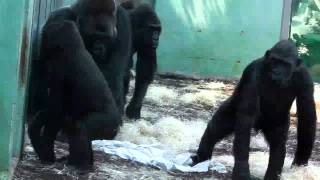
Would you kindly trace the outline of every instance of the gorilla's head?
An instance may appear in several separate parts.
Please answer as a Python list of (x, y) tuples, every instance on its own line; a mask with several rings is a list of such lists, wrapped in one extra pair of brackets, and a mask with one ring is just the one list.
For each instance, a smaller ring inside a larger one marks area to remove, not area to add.
[(131, 12), (131, 21), (132, 21), (134, 37), (139, 41), (140, 45), (145, 46), (156, 48), (158, 47), (160, 35), (162, 30), (161, 23), (152, 6), (148, 4), (141, 4), (132, 11)]
[(288, 40), (283, 40), (279, 42), (273, 47), (265, 53), (264, 60), (264, 68), (265, 76), (267, 76), (267, 79), (272, 81), (276, 86), (282, 87), (286, 87), (290, 84), (292, 76), (297, 67), (303, 62), (299, 59), (297, 49), (295, 45), (292, 41)]
[(116, 16), (117, 6), (115, 0), (78, 0), (73, 7), (76, 12), (78, 16), (78, 25), (82, 36), (90, 36), (102, 38), (109, 38), (114, 39), (117, 35), (117, 30), (116, 26), (117, 20)]
[(77, 14), (77, 22), (80, 33), (85, 43), (87, 48), (96, 60), (100, 58), (100, 59), (104, 59), (106, 54), (107, 49), (114, 41), (117, 37), (117, 8), (118, 6), (115, 0), (78, 0), (72, 7), (73, 11)]

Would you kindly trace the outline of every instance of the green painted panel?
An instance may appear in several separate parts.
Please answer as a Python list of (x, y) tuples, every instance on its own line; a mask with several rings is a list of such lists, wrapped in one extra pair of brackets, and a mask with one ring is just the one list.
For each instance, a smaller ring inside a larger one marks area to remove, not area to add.
[[(0, 124), (1, 129), (0, 132), (0, 171), (5, 170), (9, 168), (10, 162), (12, 143), (11, 139), (12, 137), (12, 124), (13, 126), (12, 117), (13, 105), (16, 99), (17, 79), (16, 72), (19, 56), (19, 44), (21, 33), (21, 21), (17, 18), (23, 14), (23, 5), (17, 5), (15, 1), (0, 1), (0, 21), (7, 25), (5, 26), (0, 26), (0, 68), (0, 105), (0, 115), (1, 119)], [(14, 17), (16, 18), (8, 18), (8, 16)]]
[(156, 9), (162, 21), (163, 31), (158, 52), (159, 72), (172, 72), (190, 75), (211, 76), (239, 77), (244, 67), (254, 59), (262, 56), (266, 50), (279, 40), (280, 36), (282, 13), (283, 1), (275, 0), (243, 0), (239, 1), (229, 0), (171, 0), (161, 1), (156, 1)]
[(6, 172), (0, 172), (0, 180), (7, 180), (8, 178), (8, 173)]
[(6, 26), (0, 26), (0, 107), (0, 172), (6, 171), (7, 173), (10, 168), (12, 159), (14, 157), (19, 158), (23, 133), (23, 122), (24, 100), (25, 89), (28, 71), (28, 42), (29, 33), (27, 13), (33, 9), (32, 1), (28, 0), (20, 1), (22, 0), (11, 0), (9, 1), (0, 1), (0, 22)]
[(16, 109), (14, 109), (14, 124), (13, 135), (14, 133), (13, 142), (13, 157), (19, 157), (21, 153), (21, 148), (23, 144), (24, 136), (24, 126), (26, 103), (26, 94), (28, 81), (30, 61), (29, 60), (30, 57), (31, 31), (33, 14), (34, 4), (33, 0), (26, 1), (24, 12), (24, 22), (22, 31), (22, 35), (20, 44), (21, 44), (20, 54), (17, 74), (18, 78), (18, 87), (17, 92)]

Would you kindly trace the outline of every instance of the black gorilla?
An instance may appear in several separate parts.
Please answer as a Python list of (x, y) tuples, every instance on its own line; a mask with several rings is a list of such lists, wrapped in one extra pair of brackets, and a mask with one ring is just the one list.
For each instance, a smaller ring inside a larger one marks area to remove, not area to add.
[[(69, 137), (70, 152), (69, 163), (74, 165), (92, 163), (91, 139), (103, 138), (110, 139), (116, 135), (117, 129), (121, 123), (121, 117), (114, 100), (107, 82), (91, 56), (86, 49), (79, 32), (74, 22), (61, 20), (63, 21), (50, 23), (45, 28), (43, 32), (43, 48), (47, 56), (47, 61), (50, 68), (49, 73), (49, 86), (50, 90), (49, 105), (47, 112), (40, 112), (33, 125), (29, 130), (31, 141), (34, 146), (37, 153), (42, 161), (54, 161), (53, 142), (55, 138), (57, 131), (63, 128)], [(42, 140), (37, 137), (40, 129), (44, 125)], [(91, 126), (92, 121), (96, 123), (95, 127)]]
[[(149, 85), (152, 81), (156, 70), (157, 64), (157, 53), (156, 51), (159, 43), (159, 39), (161, 31), (161, 24), (159, 19), (156, 13), (150, 5), (146, 4), (142, 4), (135, 8), (133, 6), (129, 6), (126, 4), (130, 4), (130, 1), (121, 5), (129, 10), (132, 28), (133, 41), (132, 48), (130, 63), (128, 68), (131, 69), (133, 66), (133, 55), (137, 52), (136, 75), (135, 90), (132, 98), (126, 110), (126, 114), (129, 118), (133, 118), (137, 119), (140, 118), (141, 109), (142, 103), (147, 91)], [(125, 94), (129, 93), (128, 92), (130, 78), (129, 69), (128, 73), (125, 79)]]
[(291, 41), (283, 40), (276, 44), (272, 49), (267, 51), (264, 57), (254, 61), (244, 69), (242, 77), (232, 96), (224, 102), (214, 115), (207, 127), (202, 138), (196, 155), (192, 157), (194, 164), (211, 158), (214, 145), (223, 138), (234, 132), (235, 136), (233, 148), (235, 161), (233, 172), (233, 179), (250, 179), (249, 165), (248, 162), (249, 154), (250, 134), (252, 127), (263, 132), (270, 147), (270, 155), (268, 168), (264, 179), (279, 179), (284, 162), (286, 151), (285, 146), (290, 122), (289, 119), (289, 111), (293, 101), (297, 97), (298, 121), (298, 141), (297, 148), (293, 165), (303, 165), (307, 164), (311, 154), (315, 137), (316, 121), (316, 114), (313, 93), (313, 82), (306, 68), (298, 57), (297, 49)]
[[(44, 94), (40, 93), (39, 97), (47, 98), (47, 104), (44, 105), (43, 110), (38, 113), (30, 124), (28, 132), (33, 146), (41, 161), (51, 163), (55, 161), (54, 150), (54, 142), (57, 134), (62, 128), (68, 136), (70, 148), (69, 163), (76, 166), (86, 168), (91, 166), (93, 162), (92, 157), (91, 140), (98, 139), (112, 139), (116, 134), (119, 127), (122, 123), (121, 117), (124, 110), (125, 91), (123, 82), (128, 70), (131, 45), (131, 31), (130, 20), (126, 10), (116, 5), (114, 0), (79, 0), (70, 7), (60, 9), (52, 13), (44, 26), (42, 30), (42, 38), (40, 55), (43, 63), (49, 67), (41, 76), (48, 78), (42, 87)], [(49, 89), (48, 93), (45, 89)]]

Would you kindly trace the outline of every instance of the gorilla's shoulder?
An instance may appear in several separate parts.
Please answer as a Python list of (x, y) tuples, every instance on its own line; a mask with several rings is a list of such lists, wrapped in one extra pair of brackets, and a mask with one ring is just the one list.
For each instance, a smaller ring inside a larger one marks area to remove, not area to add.
[(250, 73), (250, 74), (255, 72), (255, 71), (259, 70), (259, 69), (262, 64), (263, 58), (259, 58), (259, 59), (254, 60), (250, 63), (248, 64), (244, 70), (244, 74), (246, 74)]

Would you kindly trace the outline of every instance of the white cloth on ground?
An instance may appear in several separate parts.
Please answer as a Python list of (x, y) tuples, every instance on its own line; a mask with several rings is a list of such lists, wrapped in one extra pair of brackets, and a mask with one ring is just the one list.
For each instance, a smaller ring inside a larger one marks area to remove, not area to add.
[(142, 145), (137, 145), (129, 142), (125, 142), (112, 140), (98, 140), (98, 141), (92, 141), (93, 149), (102, 151), (107, 154), (119, 156), (121, 158), (141, 163), (146, 165), (150, 165), (158, 168), (162, 170), (174, 172), (206, 172), (210, 170), (219, 172), (220, 173), (226, 173), (227, 171), (225, 166), (218, 162), (214, 162), (213, 160), (209, 160), (198, 164), (192, 167), (191, 167), (186, 164), (190, 164), (190, 153), (183, 153), (179, 154), (165, 146), (160, 144)]

